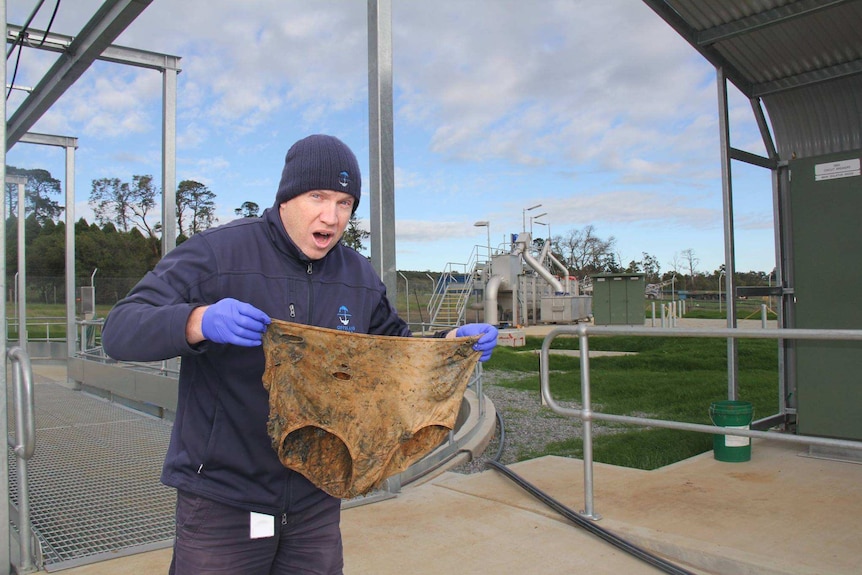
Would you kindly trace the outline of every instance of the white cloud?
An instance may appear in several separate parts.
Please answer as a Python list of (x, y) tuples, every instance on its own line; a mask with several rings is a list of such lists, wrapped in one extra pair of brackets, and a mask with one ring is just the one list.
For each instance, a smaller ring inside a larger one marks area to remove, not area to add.
[[(396, 2), (393, 7), (397, 232), (400, 243), (422, 242), (439, 252), (445, 237), (475, 239), (474, 220), (492, 219), (495, 235), (521, 227), (522, 206), (541, 201), (550, 208), (555, 233), (600, 221), (604, 235), (624, 236), (615, 229), (643, 226), (667, 235), (722, 225), (714, 69), (642, 2), (623, 0), (576, 2), (569, 0), (442, 0), (435, 2)], [(258, 196), (267, 207), (288, 145), (300, 134), (326, 130), (349, 137), (363, 166), (367, 157), (367, 6), (365, 2), (278, 0), (186, 0), (182, 2), (152, 2), (115, 43), (182, 57), (178, 88), (178, 178), (202, 180), (216, 192), (226, 218), (242, 200)], [(39, 130), (82, 137), (79, 158), (83, 178), (159, 171), (161, 74), (110, 64), (97, 64), (40, 120)], [(730, 112), (735, 146), (763, 154), (748, 101), (731, 89)], [(101, 0), (63, 1), (53, 30), (74, 36), (101, 4)], [(760, 229), (769, 218), (770, 200), (767, 180), (760, 206), (739, 205), (736, 226)], [(35, 83), (57, 56), (30, 49), (23, 52), (20, 80)], [(22, 24), (35, 4), (34, 0), (9, 0), (9, 21)], [(43, 8), (33, 25), (44, 28), (51, 11)], [(10, 111), (24, 96), (12, 94)], [(624, 250), (640, 254), (636, 245)], [(755, 196), (745, 193), (740, 204)]]

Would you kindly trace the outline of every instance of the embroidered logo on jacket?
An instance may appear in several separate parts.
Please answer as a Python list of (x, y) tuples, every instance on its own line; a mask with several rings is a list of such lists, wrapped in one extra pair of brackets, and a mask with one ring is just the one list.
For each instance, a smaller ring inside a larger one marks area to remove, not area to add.
[(337, 314), (338, 319), (341, 325), (336, 328), (343, 331), (354, 332), (356, 327), (349, 325), (352, 315), (349, 310), (346, 306), (343, 305), (339, 307)]

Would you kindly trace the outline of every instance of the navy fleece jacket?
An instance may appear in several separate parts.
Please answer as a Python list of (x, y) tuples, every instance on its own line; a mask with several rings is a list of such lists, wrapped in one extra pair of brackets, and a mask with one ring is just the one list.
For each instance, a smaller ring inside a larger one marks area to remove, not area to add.
[(266, 427), (269, 412), (268, 395), (261, 382), (264, 366), (263, 347), (248, 348), (204, 342), (191, 347), (185, 339), (186, 322), (193, 308), (230, 297), (252, 304), (273, 318), (359, 333), (401, 336), (412, 335), (388, 302), (384, 285), (366, 258), (356, 251), (338, 244), (321, 260), (309, 261), (286, 235), (276, 207), (266, 210), (260, 218), (246, 218), (196, 234), (170, 252), (110, 311), (102, 331), (103, 350), (112, 358), (129, 361), (156, 361), (181, 356), (177, 413), (162, 475), (164, 484), (236, 507), (269, 514), (300, 511), (329, 496), (312, 485), (302, 476), (283, 467), (271, 446)]

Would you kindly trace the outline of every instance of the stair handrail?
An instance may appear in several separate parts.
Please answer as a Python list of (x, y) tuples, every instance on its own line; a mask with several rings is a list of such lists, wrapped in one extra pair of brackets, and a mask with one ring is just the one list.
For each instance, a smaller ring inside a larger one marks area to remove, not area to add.
[(32, 365), (28, 354), (23, 348), (16, 346), (7, 350), (7, 357), (12, 363), (13, 387), (13, 403), (15, 411), (15, 437), (7, 435), (7, 443), (12, 449), (17, 459), (18, 494), (19, 542), (20, 555), (16, 573), (28, 573), (34, 571), (33, 550), (31, 543), (32, 528), (30, 514), (27, 462), (35, 453), (36, 443)]
[(478, 261), (478, 251), (480, 247), (475, 244), (467, 263), (448, 262), (443, 272), (438, 279), (427, 307), (432, 328), (434, 327), (446, 295), (449, 284), (453, 283), (456, 276), (464, 276), (466, 285), (464, 291), (456, 306), (458, 316), (456, 322), (459, 326), (463, 320), (466, 307), (472, 288), (476, 268)]

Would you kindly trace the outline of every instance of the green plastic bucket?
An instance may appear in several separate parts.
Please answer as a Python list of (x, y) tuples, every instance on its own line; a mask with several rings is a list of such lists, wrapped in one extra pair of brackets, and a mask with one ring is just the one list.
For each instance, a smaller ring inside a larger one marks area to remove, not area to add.
[[(727, 428), (744, 429), (749, 429), (753, 418), (753, 407), (751, 402), (731, 400), (712, 402), (709, 409), (710, 417), (714, 425)], [(751, 443), (749, 437), (734, 436), (719, 434), (713, 435), (714, 458), (719, 461), (730, 462), (742, 462), (749, 461), (751, 457)]]

